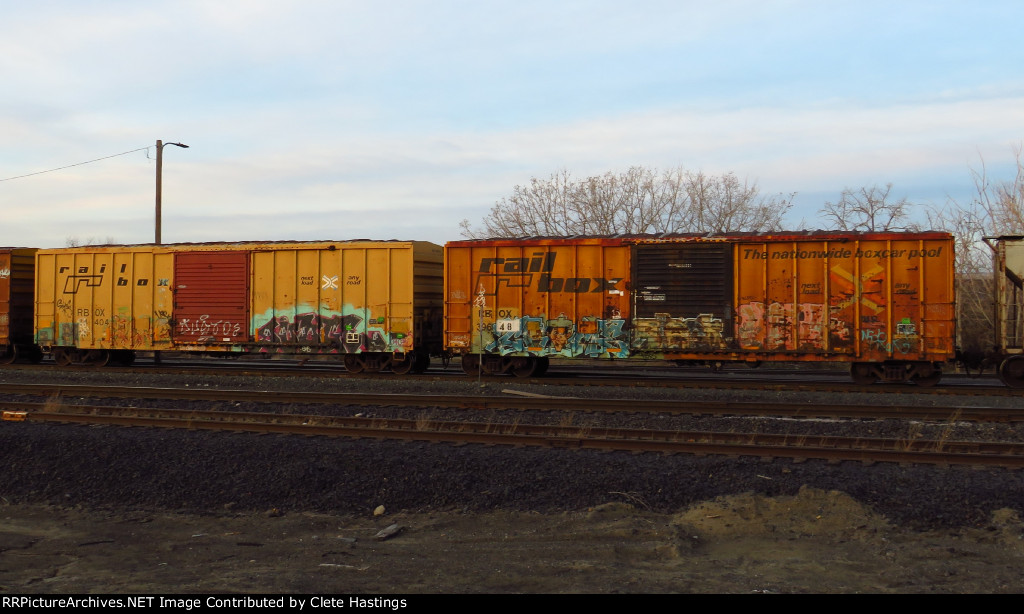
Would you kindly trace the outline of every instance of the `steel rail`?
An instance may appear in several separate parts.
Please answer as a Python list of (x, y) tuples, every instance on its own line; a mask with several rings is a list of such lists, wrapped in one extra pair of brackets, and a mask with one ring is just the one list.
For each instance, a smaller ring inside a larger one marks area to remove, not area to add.
[(389, 439), (494, 445), (547, 447), (675, 454), (750, 456), (765, 458), (820, 459), (831, 461), (844, 461), (977, 465), (1024, 468), (1024, 443), (902, 439), (833, 436), (609, 428), (578, 426), (480, 423), (423, 419), (395, 419), (174, 409), (125, 407), (63, 406), (54, 411), (48, 404), (25, 405), (24, 411), (3, 411), (3, 420), (73, 423), (291, 434), (318, 436)]
[[(740, 379), (729, 379), (729, 373), (713, 376), (680, 372), (677, 376), (651, 375), (644, 372), (643, 367), (634, 367), (637, 373), (629, 375), (600, 374), (589, 371), (583, 374), (554, 373), (542, 378), (517, 379), (513, 377), (485, 375), (483, 381), (568, 386), (640, 387), (681, 389), (756, 390), (854, 393), (885, 393), (923, 395), (980, 396), (1019, 396), (1022, 391), (999, 384), (947, 384), (934, 387), (924, 387), (911, 384), (885, 384), (860, 385), (847, 381), (810, 381), (804, 376), (791, 372), (779, 373), (755, 378), (745, 376)], [(133, 374), (183, 374), (246, 377), (315, 377), (335, 379), (374, 379), (396, 377), (402, 380), (432, 380), (442, 377), (448, 381), (462, 381), (477, 380), (476, 376), (465, 375), (458, 369), (431, 372), (424, 374), (395, 376), (388, 373), (358, 374), (348, 373), (339, 365), (311, 363), (303, 366), (295, 365), (240, 366), (229, 364), (214, 366), (189, 365), (175, 366), (105, 367), (99, 372)], [(52, 370), (52, 365), (17, 365), (4, 368), (16, 370)], [(74, 372), (83, 372), (91, 368), (79, 367)], [(836, 377), (847, 378), (846, 374), (836, 373)], [(821, 373), (808, 373), (813, 377)], [(994, 382), (995, 378), (985, 378)]]
[(801, 418), (841, 418), (912, 419), (932, 421), (960, 421), (1015, 422), (1024, 421), (1024, 409), (984, 407), (891, 405), (817, 404), (766, 401), (750, 402), (625, 399), (591, 399), (557, 396), (485, 396), (402, 394), (298, 392), (204, 388), (163, 388), (106, 386), (25, 384), (2, 383), (0, 387), (0, 394), (17, 394), (52, 397), (83, 397), (132, 398), (302, 404), (330, 404), (342, 406), (380, 406), (425, 407), (488, 410), (524, 410), (760, 416), (768, 415)]

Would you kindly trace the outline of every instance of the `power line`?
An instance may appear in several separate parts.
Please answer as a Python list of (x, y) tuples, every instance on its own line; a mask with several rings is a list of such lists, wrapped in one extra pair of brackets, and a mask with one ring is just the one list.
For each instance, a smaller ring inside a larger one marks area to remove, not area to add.
[(87, 164), (125, 155), (149, 149), (149, 147), (144, 147), (125, 152), (74, 164), (48, 170), (31, 173), (24, 175), (0, 179), (0, 182), (23, 178), (46, 173), (53, 172)]

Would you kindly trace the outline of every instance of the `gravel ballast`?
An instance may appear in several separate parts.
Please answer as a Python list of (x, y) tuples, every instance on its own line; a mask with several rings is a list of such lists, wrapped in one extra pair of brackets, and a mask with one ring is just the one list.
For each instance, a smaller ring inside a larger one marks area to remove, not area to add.
[[(4, 472), (0, 495), (6, 503), (38, 503), (95, 508), (132, 508), (214, 513), (225, 510), (267, 510), (363, 513), (380, 505), (412, 511), (445, 510), (483, 511), (497, 509), (544, 512), (582, 509), (618, 500), (658, 512), (670, 512), (724, 495), (752, 493), (770, 496), (795, 495), (802, 486), (844, 492), (900, 525), (919, 529), (983, 525), (996, 509), (1009, 508), (1024, 516), (1024, 484), (1019, 473), (1012, 470), (824, 462), (620, 453), (417, 443), (254, 434), (3, 422), (0, 426), (0, 462)], [(350, 378), (205, 377), (64, 372), (57, 376), (36, 371), (9, 371), (0, 376), (0, 381), (107, 383), (111, 385), (214, 386), (231, 389), (274, 390), (274, 402), (288, 404), (288, 390), (322, 390), (480, 395), (511, 389), (568, 396), (619, 394), (606, 389), (574, 387), (570, 390), (516, 384), (512, 379), (448, 382), (441, 378), (417, 380)], [(866, 433), (864, 426), (898, 431), (906, 427), (862, 421), (820, 425), (835, 434)], [(659, 395), (680, 394), (715, 396), (745, 394), (705, 391), (655, 392)], [(836, 402), (872, 403), (873, 394)], [(1016, 428), (1004, 427), (1000, 438), (1017, 436)], [(774, 423), (771, 429), (797, 429), (793, 424)], [(792, 400), (802, 398), (795, 394), (769, 393)], [(643, 390), (630, 388), (628, 394), (644, 394)]]

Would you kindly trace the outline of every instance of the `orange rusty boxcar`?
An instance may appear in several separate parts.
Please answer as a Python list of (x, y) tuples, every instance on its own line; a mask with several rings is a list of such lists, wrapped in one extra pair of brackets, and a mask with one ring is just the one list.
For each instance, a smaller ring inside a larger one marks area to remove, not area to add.
[(130, 362), (135, 351), (242, 352), (339, 355), (351, 371), (390, 369), (397, 372), (423, 371), (429, 365), (429, 354), (441, 352), (441, 323), (442, 247), (421, 241), (339, 241), (96, 246), (39, 250), (37, 257), (35, 342), (52, 353), (58, 363), (102, 364), (110, 360)]
[(508, 239), (450, 242), (445, 247), (445, 348), (462, 357), (466, 371), (511, 372), (522, 377), (542, 373), (551, 357), (759, 363), (763, 361), (837, 361), (849, 363), (856, 382), (913, 380), (926, 386), (939, 381), (942, 364), (955, 358), (953, 238), (947, 233), (856, 233), (821, 232), (715, 236), (646, 236)]
[(42, 358), (42, 354), (34, 344), (32, 331), (34, 260), (35, 248), (0, 248), (0, 364), (10, 364), (20, 357), (36, 362)]

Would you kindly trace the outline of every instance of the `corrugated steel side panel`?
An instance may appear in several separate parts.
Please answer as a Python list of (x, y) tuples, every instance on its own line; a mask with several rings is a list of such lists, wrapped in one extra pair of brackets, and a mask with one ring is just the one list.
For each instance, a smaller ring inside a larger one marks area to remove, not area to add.
[(198, 345), (239, 344), (249, 342), (248, 325), (249, 281), (249, 253), (245, 251), (224, 251), (202, 252), (187, 251), (174, 253), (174, 303), (172, 336), (176, 345)]
[(138, 246), (126, 247), (108, 246), (39, 250), (36, 255), (35, 330), (36, 343), (45, 346), (75, 347), (82, 349), (115, 349), (152, 350), (171, 349), (170, 324), (172, 308), (173, 255), (160, 246)]
[(736, 332), (739, 350), (756, 353), (765, 359), (799, 357), (806, 359), (875, 361), (892, 360), (917, 360), (940, 361), (952, 358), (954, 351), (953, 241), (948, 235), (924, 234), (878, 233), (862, 239), (845, 236), (831, 240), (742, 242), (736, 244)]
[(442, 289), (441, 247), (427, 242), (374, 241), (345, 241), (337, 242), (262, 242), (81, 247), (40, 251), (40, 273), (37, 285), (36, 338), (41, 345), (101, 349), (238, 351), (272, 346), (271, 351), (287, 346), (295, 352), (316, 341), (342, 350), (347, 340), (350, 351), (404, 351), (418, 326), (438, 350), (441, 333)]
[(37, 250), (30, 248), (9, 248), (0, 250), (0, 347), (13, 343), (32, 343), (32, 334), (34, 272), (35, 266), (34, 255)]
[(445, 346), (452, 351), (509, 355), (600, 357), (627, 357), (630, 352), (626, 326), (631, 314), (631, 305), (627, 291), (630, 281), (630, 248), (619, 238), (587, 238), (583, 239), (542, 239), (452, 242), (445, 248)]
[(268, 245), (253, 253), (253, 289), (250, 328), (254, 339), (264, 351), (336, 352), (347, 353), (374, 352), (410, 352), (422, 342), (425, 349), (438, 349), (440, 336), (441, 286), (441, 246), (421, 242), (350, 242), (298, 246)]

